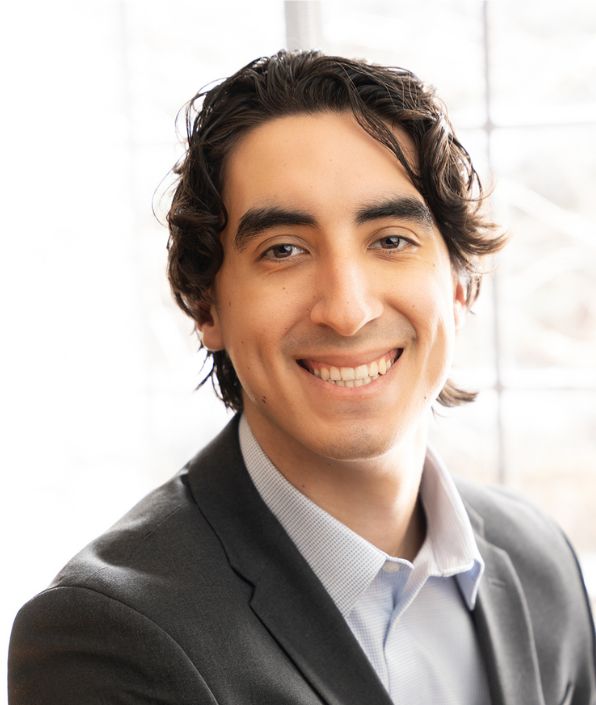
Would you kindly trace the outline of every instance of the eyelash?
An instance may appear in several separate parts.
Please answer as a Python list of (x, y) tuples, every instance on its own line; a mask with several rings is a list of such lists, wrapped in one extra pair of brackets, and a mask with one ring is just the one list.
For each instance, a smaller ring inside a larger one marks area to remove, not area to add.
[(261, 256), (261, 259), (266, 259), (276, 261), (284, 260), (289, 258), (289, 255), (285, 255), (281, 257), (274, 257), (273, 252), (282, 248), (290, 248), (293, 250), (297, 250), (301, 251), (301, 253), (305, 252), (304, 248), (298, 246), (290, 243), (279, 243), (272, 246), (265, 250)]

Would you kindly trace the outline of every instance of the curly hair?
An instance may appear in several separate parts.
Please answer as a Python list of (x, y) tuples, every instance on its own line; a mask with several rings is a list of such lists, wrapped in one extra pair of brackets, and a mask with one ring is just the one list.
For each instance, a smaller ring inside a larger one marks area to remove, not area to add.
[[(325, 55), (317, 51), (282, 52), (256, 59), (216, 86), (196, 94), (186, 106), (187, 151), (173, 169), (177, 178), (175, 191), (167, 218), (170, 234), (168, 244), (168, 276), (176, 302), (198, 325), (209, 319), (212, 285), (223, 260), (220, 235), (226, 225), (227, 215), (222, 199), (223, 173), (226, 157), (240, 138), (250, 130), (276, 117), (305, 113), (350, 111), (363, 129), (392, 152), (428, 205), (447, 246), (452, 266), (466, 284), (466, 302), (471, 305), (479, 295), (481, 276), (477, 266), (480, 258), (501, 248), (505, 238), (495, 233), (495, 227), (482, 212), (484, 197), (480, 180), (468, 153), (455, 136), (444, 106), (432, 89), (424, 84), (411, 72), (402, 68), (377, 66), (363, 61)], [(206, 352), (213, 365), (200, 384), (211, 378), (216, 392), (227, 406), (235, 410), (242, 409), (241, 387), (228, 355), (224, 351)], [(453, 406), (473, 400), (477, 394), (459, 389), (448, 379), (437, 400), (445, 406)], [(397, 126), (404, 130), (413, 142), (417, 155), (416, 168), (409, 163), (391, 129)]]

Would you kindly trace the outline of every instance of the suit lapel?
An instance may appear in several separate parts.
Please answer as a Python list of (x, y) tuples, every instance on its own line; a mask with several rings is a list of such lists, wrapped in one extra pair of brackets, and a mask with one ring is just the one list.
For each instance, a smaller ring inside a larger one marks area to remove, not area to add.
[(534, 637), (527, 604), (519, 578), (508, 554), (485, 538), (482, 518), (467, 504), (468, 513), (475, 531), (479, 550), (485, 562), (485, 572), (480, 585), (477, 603), (474, 615), (479, 642), (484, 655), (491, 688), (493, 705), (545, 705), (541, 685)]
[(336, 606), (282, 527), (266, 506), (248, 476), (239, 448), (236, 417), (209, 446), (202, 451), (188, 466), (189, 485), (198, 505), (222, 544), (232, 567), (254, 586), (250, 607), (327, 705), (360, 705), (373, 702), (377, 705), (392, 705), (389, 696)]
[(382, 705), (391, 705), (391, 700), (352, 634), (343, 618), (320, 584), (313, 582), (299, 571), (289, 575), (285, 572), (278, 577), (285, 582), (284, 590), (279, 589), (283, 584), (270, 573), (258, 582), (251, 605), (255, 612), (320, 696), (328, 705), (360, 705), (373, 702)]

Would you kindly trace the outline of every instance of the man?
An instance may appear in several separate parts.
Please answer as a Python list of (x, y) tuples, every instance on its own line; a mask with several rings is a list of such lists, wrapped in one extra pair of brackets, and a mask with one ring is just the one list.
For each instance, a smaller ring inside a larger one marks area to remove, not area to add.
[(473, 398), (447, 380), (455, 334), (479, 290), (479, 259), (503, 245), (481, 214), (482, 191), (469, 157), (454, 135), (441, 103), (412, 73), (313, 53), (283, 53), (256, 61), (190, 103), (188, 151), (176, 170), (179, 180), (170, 212), (169, 276), (177, 301), (193, 318), (210, 357), (223, 402), (239, 412), (226, 429), (172, 480), (153, 493), (66, 566), (50, 588), (21, 609), (12, 634), (9, 689), (11, 705), (61, 703), (289, 704), (587, 705), (596, 703), (593, 628), (589, 606), (574, 555), (560, 531), (527, 504), (501, 491), (455, 483), (427, 447), (427, 424), (433, 403), (458, 404)]

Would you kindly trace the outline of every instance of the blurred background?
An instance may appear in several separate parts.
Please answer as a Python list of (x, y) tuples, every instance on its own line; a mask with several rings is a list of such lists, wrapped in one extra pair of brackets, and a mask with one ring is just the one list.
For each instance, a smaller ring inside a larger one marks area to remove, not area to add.
[(168, 478), (229, 418), (208, 385), (197, 392), (201, 362), (191, 323), (172, 304), (165, 276), (167, 231), (154, 217), (167, 211), (167, 173), (182, 150), (173, 122), (179, 109), (203, 84), (225, 77), (250, 60), (285, 46), (311, 48), (409, 68), (435, 86), (445, 101), (462, 143), (467, 146), (492, 194), (493, 215), (511, 235), (511, 243), (498, 259), (459, 343), (454, 380), (481, 393), (475, 405), (435, 415), (432, 439), (454, 473), (510, 486), (526, 495), (558, 520), (577, 547), (592, 597), (596, 596), (596, 174), (596, 4), (583, 0), (421, 0), (219, 2), (135, 0), (27, 0), (5, 6), (0, 34), (3, 106), (0, 111), (2, 226), (0, 277), (2, 317), (0, 537), (4, 571), (0, 617), (3, 668), (10, 625), (19, 605), (48, 584), (61, 566), (88, 541), (104, 530), (145, 493)]

